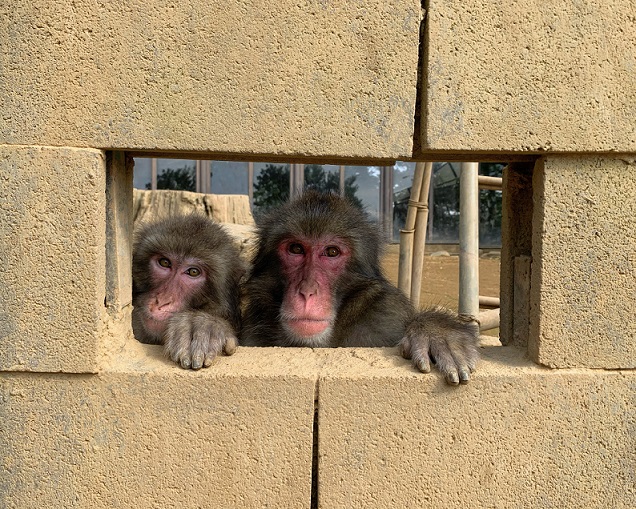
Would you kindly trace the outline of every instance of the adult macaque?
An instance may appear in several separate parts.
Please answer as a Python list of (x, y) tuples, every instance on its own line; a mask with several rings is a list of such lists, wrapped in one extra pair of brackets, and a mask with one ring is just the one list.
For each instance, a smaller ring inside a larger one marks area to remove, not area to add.
[(476, 323), (463, 320), (451, 312), (437, 308), (416, 312), (406, 297), (383, 277), (380, 266), (381, 243), (378, 230), (359, 209), (340, 197), (310, 191), (268, 214), (259, 226), (259, 242), (251, 275), (245, 286), (246, 302), (240, 344), (252, 346), (365, 347), (399, 345), (403, 357), (412, 359), (413, 364), (422, 372), (430, 372), (430, 359), (434, 362), (450, 384), (467, 383), (478, 359), (478, 327)]
[(135, 336), (140, 342), (164, 345), (166, 355), (184, 368), (198, 369), (209, 366), (217, 355), (223, 352), (230, 356), (238, 346), (236, 334), (240, 324), (240, 307), (239, 282), (244, 270), (238, 251), (229, 235), (219, 226), (206, 217), (192, 214), (188, 216), (177, 216), (140, 226), (135, 232), (133, 247), (133, 302), (132, 323)]

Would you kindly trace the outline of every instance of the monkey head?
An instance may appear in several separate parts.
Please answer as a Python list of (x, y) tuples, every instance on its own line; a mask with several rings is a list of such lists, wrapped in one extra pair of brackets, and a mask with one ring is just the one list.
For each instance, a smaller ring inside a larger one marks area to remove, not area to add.
[(227, 302), (236, 302), (236, 295), (227, 295), (229, 287), (236, 294), (236, 285), (231, 283), (237, 279), (234, 268), (238, 260), (230, 239), (220, 226), (205, 217), (192, 214), (188, 216), (176, 216), (141, 226), (135, 233), (133, 249), (133, 326), (136, 338), (144, 342), (161, 343), (170, 319), (177, 313), (201, 309), (225, 316), (223, 309)]
[(278, 275), (278, 289), (275, 293), (280, 296), (277, 313), (280, 326), (289, 344), (301, 346), (329, 346), (342, 302), (351, 289), (379, 276), (380, 243), (377, 231), (364, 213), (339, 196), (307, 191), (298, 199), (284, 205), (268, 215), (260, 225), (260, 248), (255, 258), (253, 275), (269, 273)]

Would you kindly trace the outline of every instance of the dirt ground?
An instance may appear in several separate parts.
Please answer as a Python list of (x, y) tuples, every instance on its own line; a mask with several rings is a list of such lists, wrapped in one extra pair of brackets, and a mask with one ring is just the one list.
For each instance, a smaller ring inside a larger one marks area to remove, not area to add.
[[(421, 306), (434, 305), (441, 305), (457, 311), (459, 282), (459, 256), (431, 256), (427, 253), (424, 264), (422, 287), (420, 302)], [(499, 297), (499, 282), (500, 262), (499, 258), (480, 258), (480, 289), (479, 293), (483, 296)], [(383, 260), (383, 267), (386, 275), (393, 283), (397, 285), (399, 244), (392, 244), (387, 247)], [(486, 333), (488, 335), (498, 336), (498, 328)]]

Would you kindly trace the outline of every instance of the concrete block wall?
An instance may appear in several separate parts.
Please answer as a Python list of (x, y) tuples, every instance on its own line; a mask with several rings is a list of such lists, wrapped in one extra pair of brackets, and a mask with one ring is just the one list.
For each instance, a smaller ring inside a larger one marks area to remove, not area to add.
[(363, 158), (385, 160), (411, 156), (416, 90), (419, 35), (422, 13), (419, 1), (402, 0), (359, 2), (304, 2), (269, 0), (253, 5), (241, 0), (219, 1), (205, 0), (176, 5), (153, 1), (131, 5), (115, 2), (94, 3), (84, 0), (19, 2), (11, 0), (1, 9), (3, 78), (0, 88), (3, 103), (0, 139), (11, 144), (42, 144), (138, 150), (250, 155)]
[(425, 72), (422, 90), (422, 151), (447, 152), (524, 153), (563, 152), (636, 152), (636, 83), (633, 79), (636, 50), (634, 0), (611, 0), (606, 3), (528, 0), (524, 2), (488, 0), (427, 0)]
[(636, 160), (625, 158), (554, 158), (547, 156), (537, 162), (533, 182), (534, 195), (533, 230), (536, 234), (532, 247), (533, 268), (531, 277), (529, 353), (536, 362), (553, 367), (584, 367), (614, 369), (636, 368), (636, 324), (632, 318), (636, 301)]
[[(635, 304), (634, 214), (636, 86), (631, 78), (636, 54), (634, 2), (617, 0), (608, 5), (564, 2), (453, 2), (397, 0), (386, 2), (213, 2), (167, 3), (11, 2), (0, 8), (0, 507), (19, 508), (40, 504), (55, 507), (440, 507), (487, 506), (636, 507), (636, 412), (635, 331), (629, 316)], [(518, 160), (506, 172), (502, 261), (502, 341), (509, 346), (486, 346), (474, 380), (467, 386), (448, 388), (437, 374), (419, 375), (391, 349), (243, 349), (200, 372), (184, 371), (163, 359), (160, 348), (136, 343), (130, 328), (130, 239), (132, 227), (131, 156), (137, 154), (313, 161), (385, 162), (399, 159)], [(520, 258), (527, 261), (526, 280), (514, 265)]]
[(0, 173), (2, 260), (0, 267), (2, 352), (0, 367), (3, 371), (66, 372), (96, 372), (106, 282), (105, 259), (105, 198), (106, 162), (104, 152), (88, 149), (1, 145), (0, 150)]

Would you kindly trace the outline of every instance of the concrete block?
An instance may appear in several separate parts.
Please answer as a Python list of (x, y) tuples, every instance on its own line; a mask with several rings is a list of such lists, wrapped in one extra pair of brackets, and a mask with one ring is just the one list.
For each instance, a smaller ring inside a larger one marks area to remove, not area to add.
[(132, 211), (133, 197), (133, 158), (122, 152), (107, 152), (106, 171), (106, 272), (107, 277), (105, 305), (111, 316), (116, 317), (126, 307), (132, 305), (132, 261), (131, 257), (132, 249), (133, 215)]
[(101, 151), (64, 148), (0, 146), (0, 370), (90, 372), (95, 371), (97, 347), (105, 296), (105, 156)]
[(636, 324), (634, 317), (636, 296), (636, 161), (624, 159), (546, 157), (536, 165), (533, 182), (534, 204), (533, 223), (529, 353), (535, 361), (553, 367), (636, 368)]
[(128, 3), (75, 0), (21, 2), (8, 0), (0, 10), (0, 143), (45, 144), (145, 151), (188, 151), (208, 154), (239, 154), (243, 156), (361, 158), (385, 161), (412, 155), (421, 8), (419, 0), (305, 2), (270, 0), (253, 5), (240, 0), (169, 3), (156, 0)]
[(254, 508), (269, 507), (306, 508), (310, 505), (314, 405), (316, 373), (302, 361), (311, 351), (242, 349), (232, 357), (222, 357), (210, 368), (196, 372), (180, 368), (162, 358), (161, 347), (132, 344), (127, 352), (121, 352), (115, 363), (96, 375), (30, 374), (0, 373), (0, 507), (24, 508), (36, 505), (60, 508), (166, 507), (193, 508)]
[[(517, 162), (506, 166), (503, 173), (501, 240), (500, 299), (500, 339), (503, 344), (527, 345), (529, 322), (529, 279), (518, 280), (520, 266), (526, 261), (527, 265), (531, 265), (529, 258), (532, 251), (532, 221), (533, 209), (532, 178), (534, 163), (523, 163)], [(515, 298), (519, 307), (523, 307), (523, 312), (515, 308)], [(525, 295), (518, 295), (521, 290)]]
[(420, 374), (398, 355), (396, 349), (341, 349), (241, 348), (231, 357), (220, 357), (208, 370), (183, 370), (163, 358), (160, 346), (143, 345), (131, 339), (101, 365), (99, 374), (0, 373), (0, 507), (30, 507), (35, 499), (41, 506), (109, 508), (135, 505), (141, 507), (311, 507), (312, 458), (315, 453), (317, 507), (591, 507), (633, 507), (636, 503), (634, 468), (636, 464), (636, 372), (575, 369), (552, 370), (532, 364), (518, 347), (486, 347), (473, 379), (467, 386), (448, 387), (438, 373)]
[(633, 0), (612, 0), (604, 2), (531, 1), (465, 0), (429, 0), (427, 8), (422, 97), (421, 146), (425, 156), (434, 157), (435, 151), (467, 152), (480, 151), (490, 154), (505, 152), (538, 153), (553, 152), (636, 152), (636, 82), (633, 78), (636, 64), (636, 30), (635, 5)]
[(381, 358), (377, 352), (358, 350), (338, 370), (333, 362), (331, 370), (321, 374), (319, 412), (318, 508), (442, 507), (446, 508), (495, 507), (630, 508), (636, 506), (636, 372), (584, 370), (551, 370), (537, 366), (526, 360), (524, 350), (514, 347), (483, 348), (484, 356), (473, 379), (467, 386), (447, 387), (439, 376), (418, 374), (391, 355)]

